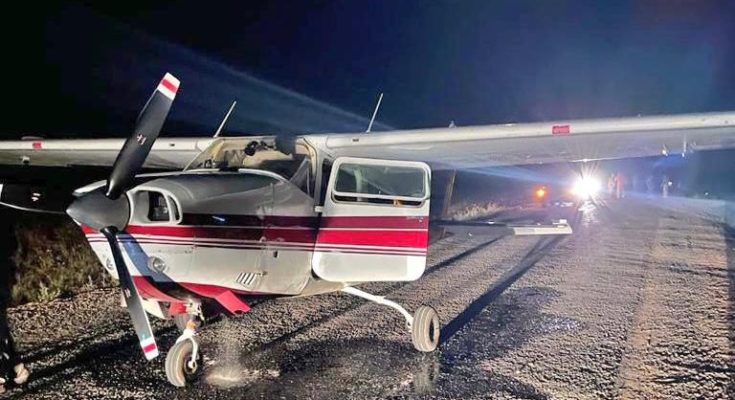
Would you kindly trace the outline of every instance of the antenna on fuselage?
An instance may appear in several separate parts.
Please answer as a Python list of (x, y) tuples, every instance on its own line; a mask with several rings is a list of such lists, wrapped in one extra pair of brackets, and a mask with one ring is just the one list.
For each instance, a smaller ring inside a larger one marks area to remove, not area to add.
[(366, 132), (371, 132), (371, 129), (377, 114), (382, 101), (383, 95), (382, 91), (380, 94), (371, 119), (367, 128)]
[(221, 122), (213, 137), (219, 137), (225, 124), (227, 121), (237, 103), (238, 102), (234, 101), (233, 102), (225, 116)]

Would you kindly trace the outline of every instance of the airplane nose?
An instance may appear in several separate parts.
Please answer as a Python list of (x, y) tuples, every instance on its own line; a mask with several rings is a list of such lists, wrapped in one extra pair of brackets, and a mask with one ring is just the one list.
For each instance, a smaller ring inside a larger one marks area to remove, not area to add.
[(121, 231), (126, 227), (130, 217), (130, 207), (127, 196), (121, 196), (113, 200), (105, 196), (103, 189), (98, 189), (83, 195), (74, 200), (66, 210), (66, 213), (77, 222), (90, 227), (98, 231), (106, 227), (114, 227)]

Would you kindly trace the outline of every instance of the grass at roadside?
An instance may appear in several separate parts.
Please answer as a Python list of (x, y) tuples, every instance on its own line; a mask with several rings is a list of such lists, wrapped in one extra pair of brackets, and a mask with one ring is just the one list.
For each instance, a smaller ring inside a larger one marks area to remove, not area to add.
[(30, 302), (41, 302), (95, 288), (114, 285), (114, 281), (105, 271), (87, 243), (80, 229), (65, 216), (33, 215), (24, 214), (23, 218), (15, 219), (13, 231), (17, 245), (11, 259), (15, 265), (13, 280), (10, 292), (12, 306)]

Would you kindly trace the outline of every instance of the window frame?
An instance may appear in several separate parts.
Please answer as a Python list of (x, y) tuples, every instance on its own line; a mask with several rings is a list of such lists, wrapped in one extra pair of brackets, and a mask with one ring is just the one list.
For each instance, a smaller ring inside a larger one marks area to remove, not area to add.
[[(328, 186), (331, 201), (336, 204), (346, 204), (397, 207), (421, 207), (425, 201), (431, 197), (430, 188), (431, 171), (425, 164), (411, 161), (381, 160), (375, 159), (344, 157), (340, 157), (332, 164)], [(336, 190), (337, 178), (342, 164), (363, 165), (369, 165), (386, 167), (395, 166), (393, 167), (414, 168), (423, 172), (423, 177), (424, 195), (420, 197), (349, 192), (345, 192)], [(385, 203), (378, 203), (370, 202), (371, 199), (387, 201)], [(394, 205), (393, 201), (399, 201), (409, 204)], [(354, 198), (357, 200), (348, 200), (340, 199), (337, 197), (348, 198)]]

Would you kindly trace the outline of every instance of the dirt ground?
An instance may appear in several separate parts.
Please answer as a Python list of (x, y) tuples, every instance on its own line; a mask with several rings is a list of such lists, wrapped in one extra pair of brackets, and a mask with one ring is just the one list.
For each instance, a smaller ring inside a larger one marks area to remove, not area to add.
[[(735, 237), (723, 227), (679, 206), (675, 211), (661, 203), (624, 200), (587, 204), (574, 214), (575, 234), (568, 237), (451, 236), (431, 245), (428, 272), (416, 282), (369, 284), (360, 287), (398, 302), (412, 310), (424, 303), (437, 308), (442, 320), (442, 343), (435, 353), (421, 354), (413, 350), (401, 316), (389, 309), (343, 294), (264, 302), (245, 315), (211, 323), (200, 332), (206, 367), (201, 381), (183, 390), (168, 386), (163, 369), (165, 354), (150, 363), (143, 360), (125, 311), (119, 308), (116, 290), (100, 290), (45, 304), (29, 304), (9, 311), (17, 341), (33, 373), (28, 386), (14, 389), (5, 395), (37, 399), (134, 398), (313, 398), (317, 399), (374, 398), (506, 398), (510, 399), (673, 398), (723, 399), (735, 397)], [(161, 349), (171, 347), (178, 333), (169, 321), (154, 322)]]

